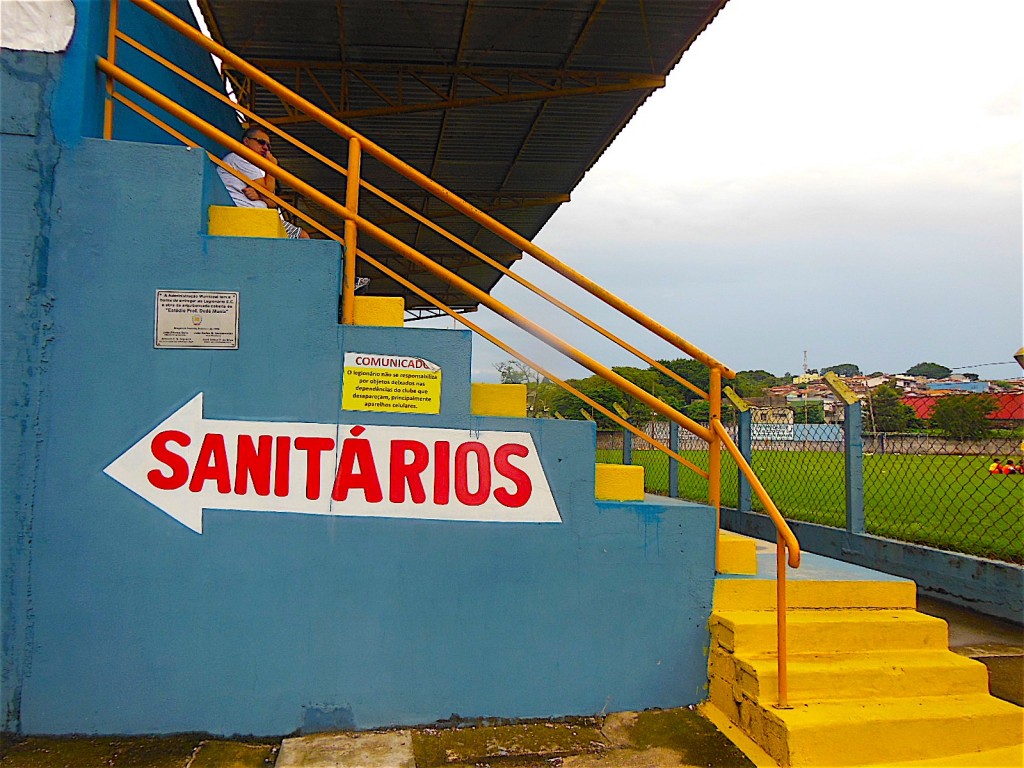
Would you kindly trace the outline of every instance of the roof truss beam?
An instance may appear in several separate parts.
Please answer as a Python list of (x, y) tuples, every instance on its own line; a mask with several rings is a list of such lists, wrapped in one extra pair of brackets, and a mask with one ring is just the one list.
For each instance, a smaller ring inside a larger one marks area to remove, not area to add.
[[(254, 59), (253, 65), (300, 90), (307, 83), (334, 118), (341, 120), (545, 100), (557, 98), (637, 90), (652, 90), (665, 86), (664, 76), (636, 72), (475, 68), (462, 66), (398, 66), (264, 59)], [(274, 124), (285, 125), (308, 122), (312, 119), (283, 103), (285, 115), (271, 120)], [(225, 74), (251, 102), (255, 96), (254, 87), (244, 76), (226, 69)], [(380, 104), (374, 106), (355, 108), (350, 104), (355, 89)]]

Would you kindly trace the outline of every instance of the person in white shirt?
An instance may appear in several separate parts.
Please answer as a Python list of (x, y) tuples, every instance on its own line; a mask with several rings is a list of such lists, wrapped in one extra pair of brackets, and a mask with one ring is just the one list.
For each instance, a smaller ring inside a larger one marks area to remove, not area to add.
[[(276, 179), (268, 175), (261, 169), (236, 153), (231, 152), (222, 160), (250, 180), (248, 184), (219, 167), (218, 173), (235, 205), (243, 207), (275, 208), (277, 203), (263, 193), (276, 191)], [(270, 162), (276, 165), (277, 161), (271, 151), (271, 143), (269, 134), (257, 125), (246, 129), (242, 139), (244, 145)], [(282, 219), (288, 236), (294, 239), (309, 239), (309, 234), (299, 227)]]

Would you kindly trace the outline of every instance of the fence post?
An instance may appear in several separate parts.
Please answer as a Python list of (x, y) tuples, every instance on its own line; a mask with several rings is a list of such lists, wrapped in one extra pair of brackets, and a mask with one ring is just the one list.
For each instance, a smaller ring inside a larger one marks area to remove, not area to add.
[(861, 402), (857, 401), (846, 405), (844, 435), (846, 494), (846, 527), (848, 532), (859, 534), (865, 533), (863, 450)]
[(631, 465), (633, 458), (633, 435), (631, 431), (627, 430), (623, 430), (623, 456), (622, 460), (624, 465)]
[[(752, 467), (752, 416), (751, 407), (730, 385), (722, 390), (736, 409), (738, 415), (737, 430), (737, 446), (744, 460)], [(737, 467), (738, 477), (737, 511), (749, 513), (752, 509), (752, 490), (748, 480), (742, 471)]]
[[(679, 494), (679, 463), (673, 458), (669, 458), (669, 497), (674, 498), (678, 498)], [(679, 454), (679, 425), (671, 420), (669, 423), (669, 449), (675, 453)]]
[(824, 376), (825, 383), (844, 405), (844, 442), (846, 505), (846, 528), (849, 533), (861, 534), (865, 532), (863, 481), (863, 451), (861, 403), (857, 397), (833, 371)]
[[(738, 412), (738, 447), (741, 454), (748, 464), (752, 467), (752, 412), (748, 410), (743, 410)], [(738, 469), (738, 492), (737, 507), (739, 512), (752, 512), (752, 490), (749, 482), (743, 472)]]

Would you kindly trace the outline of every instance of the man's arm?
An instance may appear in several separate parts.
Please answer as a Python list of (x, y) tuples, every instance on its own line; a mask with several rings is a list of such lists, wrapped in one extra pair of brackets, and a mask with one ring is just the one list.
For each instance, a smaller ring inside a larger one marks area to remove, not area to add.
[[(264, 174), (262, 178), (252, 180), (251, 186), (258, 197), (251, 197), (247, 191), (245, 195), (251, 199), (259, 199), (264, 201), (270, 207), (277, 207), (277, 203), (269, 197), (261, 193), (264, 190), (272, 193), (276, 192), (276, 179), (268, 174)], [(277, 163), (276, 157), (268, 150), (264, 158), (276, 166)]]

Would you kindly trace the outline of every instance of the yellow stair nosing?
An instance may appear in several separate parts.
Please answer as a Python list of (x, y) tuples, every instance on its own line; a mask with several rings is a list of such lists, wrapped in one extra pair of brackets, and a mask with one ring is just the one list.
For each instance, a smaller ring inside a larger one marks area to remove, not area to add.
[(756, 540), (746, 536), (728, 531), (719, 530), (717, 564), (719, 574), (730, 574), (756, 575), (758, 570)]
[(521, 418), (527, 418), (527, 403), (528, 389), (526, 384), (489, 383), (473, 382), (471, 386), (471, 413), (476, 416), (491, 416)]
[[(791, 732), (821, 728), (834, 728), (838, 723), (866, 725), (881, 722), (888, 723), (945, 720), (956, 721), (984, 719), (986, 725), (995, 725), (992, 720), (1007, 720), (1011, 726), (1016, 725), (1020, 738), (1024, 738), (1024, 709), (987, 694), (972, 693), (945, 695), (890, 698), (883, 697), (853, 701), (830, 701), (809, 703), (786, 710), (772, 708), (768, 714), (786, 725)], [(1012, 744), (1014, 735), (1012, 726), (1002, 745)]]
[[(893, 697), (988, 694), (988, 672), (983, 664), (947, 650), (901, 651), (885, 652), (833, 654), (840, 659), (829, 658), (824, 655), (790, 655), (788, 662), (789, 697), (796, 701), (852, 700), (881, 695)], [(756, 658), (736, 655), (714, 649), (709, 662), (709, 674), (737, 684), (753, 701), (773, 700), (777, 693), (777, 662), (774, 656), (760, 655)]]
[[(817, 611), (793, 611), (788, 614), (788, 642), (791, 653), (814, 651), (825, 652), (858, 650), (863, 647), (876, 647), (880, 649), (919, 648), (948, 648), (948, 628), (945, 621), (911, 611), (848, 610), (839, 612)], [(711, 619), (712, 644), (739, 654), (773, 650), (776, 644), (775, 614), (768, 612), (734, 612), (730, 617), (716, 612)]]
[(793, 765), (860, 766), (914, 759), (952, 757), (959, 753), (997, 749), (1017, 744), (1024, 740), (1024, 718), (1020, 707), (984, 694), (969, 694), (896, 698), (879, 698), (795, 705), (792, 709), (785, 710), (748, 703), (739, 705), (750, 728), (762, 734), (781, 734), (782, 750), (774, 750), (776, 758)]
[[(845, 608), (834, 610), (798, 609), (787, 611), (787, 624), (816, 623), (836, 624), (855, 623), (883, 623), (889, 621), (909, 622), (947, 626), (945, 621), (910, 609), (870, 608)], [(710, 619), (732, 626), (749, 626), (776, 625), (776, 615), (775, 611), (733, 610), (725, 611), (715, 610)]]
[(397, 296), (363, 296), (355, 295), (353, 301), (353, 325), (377, 327), (404, 327), (405, 302), (403, 297)]
[[(790, 609), (877, 608), (916, 608), (916, 587), (912, 581), (833, 581), (790, 579), (787, 583), (787, 602)], [(775, 579), (757, 578), (718, 578), (715, 583), (713, 603), (715, 610), (749, 610), (776, 611), (777, 585)]]
[(936, 758), (917, 760), (878, 763), (874, 764), (877, 768), (1021, 768), (1024, 764), (1024, 743), (1009, 746), (944, 756)]
[(597, 463), (595, 467), (595, 498), (599, 501), (643, 501), (645, 496), (644, 477), (644, 467), (639, 465), (625, 465)]
[[(924, 665), (934, 663), (947, 663), (954, 666), (984, 666), (981, 662), (948, 649), (897, 649), (893, 650), (879, 649), (858, 650), (841, 652), (823, 652), (817, 651), (788, 654), (790, 669), (795, 665), (862, 664), (867, 667), (889, 663), (899, 663), (913, 665)], [(755, 666), (775, 664), (775, 653), (773, 652), (733, 654), (739, 662)]]

